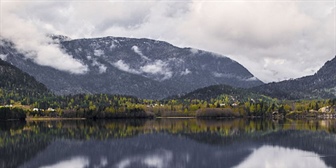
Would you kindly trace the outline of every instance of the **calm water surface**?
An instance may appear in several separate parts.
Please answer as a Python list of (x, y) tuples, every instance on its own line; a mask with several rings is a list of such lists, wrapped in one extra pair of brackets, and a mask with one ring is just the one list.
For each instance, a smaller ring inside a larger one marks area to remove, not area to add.
[(153, 168), (193, 168), (204, 167), (208, 168), (225, 167), (247, 168), (278, 167), (290, 168), (309, 167), (315, 168), (336, 167), (336, 120), (305, 120), (295, 121), (289, 120), (281, 121), (247, 120), (207, 120), (185, 119), (161, 119), (159, 120), (123, 120), (73, 121), (50, 121), (28, 122), (0, 122), (0, 167), (5, 168), (17, 167), (26, 168), (138, 168), (146, 167)]

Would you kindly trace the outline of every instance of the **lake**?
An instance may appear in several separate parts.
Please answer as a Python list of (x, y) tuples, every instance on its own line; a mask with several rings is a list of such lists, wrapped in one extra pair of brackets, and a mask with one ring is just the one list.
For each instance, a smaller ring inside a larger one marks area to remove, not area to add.
[(243, 119), (227, 120), (168, 119), (157, 119), (153, 120), (98, 120), (58, 121), (0, 122), (0, 168), (7, 168), (15, 167), (24, 168), (139, 168), (199, 168), (203, 167), (210, 168), (221, 168), (225, 167), (246, 168), (279, 167), (289, 168), (310, 167), (315, 168), (336, 167), (336, 120), (287, 120), (283, 121), (261, 120), (247, 120)]

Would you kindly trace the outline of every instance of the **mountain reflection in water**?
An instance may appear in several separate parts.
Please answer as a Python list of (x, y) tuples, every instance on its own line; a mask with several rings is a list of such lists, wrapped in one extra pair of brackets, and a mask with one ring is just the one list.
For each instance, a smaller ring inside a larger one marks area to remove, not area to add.
[(194, 168), (203, 167), (309, 167), (336, 167), (336, 120), (330, 120), (271, 121), (255, 120), (214, 120), (178, 119), (163, 119), (159, 120), (118, 120), (106, 121), (102, 120), (94, 121), (49, 121), (20, 123), (12, 122), (0, 123), (0, 167), (13, 167), (32, 168), (41, 167), (45, 168), (88, 167), (98, 168), (113, 167), (117, 168), (148, 167), (162, 168), (175, 167), (190, 167)]

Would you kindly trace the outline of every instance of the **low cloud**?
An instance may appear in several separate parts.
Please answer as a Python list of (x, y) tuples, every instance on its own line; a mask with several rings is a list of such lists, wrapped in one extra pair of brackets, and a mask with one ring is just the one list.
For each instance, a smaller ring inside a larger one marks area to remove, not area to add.
[(93, 61), (92, 64), (92, 66), (94, 66), (98, 67), (99, 73), (101, 74), (106, 72), (107, 68), (106, 66), (100, 63), (96, 60), (91, 58), (91, 56), (87, 56), (88, 59)]
[(165, 80), (171, 78), (173, 73), (172, 72), (170, 68), (169, 68), (167, 63), (166, 63), (161, 60), (156, 60), (155, 62), (147, 64), (141, 67), (140, 68), (141, 71), (148, 74), (158, 75), (162, 75), (163, 77), (159, 80)]
[(98, 68), (99, 68), (99, 73), (101, 74), (106, 72), (107, 68), (105, 65), (101, 64)]
[(142, 59), (147, 60), (151, 60), (146, 56), (145, 56), (139, 48), (140, 47), (134, 46), (133, 45), (131, 49), (136, 53), (141, 56)]
[[(41, 51), (41, 47), (48, 46), (48, 39), (44, 39), (43, 33), (68, 35), (73, 38), (115, 36), (143, 38), (149, 38), (166, 41), (181, 47), (190, 47), (209, 51), (230, 57), (244, 66), (258, 78), (265, 82), (275, 81), (313, 74), (328, 60), (333, 58), (336, 53), (335, 12), (335, 6), (333, 1), (283, 1), (279, 0), (267, 1), (207, 1), (189, 0), (180, 2), (172, 1), (80, 1), (49, 1), (39, 2), (29, 1), (1, 2), (2, 7), (1, 14), (1, 35), (14, 41), (23, 51)], [(49, 46), (58, 52), (50, 55), (52, 61), (49, 62), (41, 58), (42, 53), (50, 53), (50, 51), (36, 52), (38, 56), (31, 56), (35, 61), (48, 66), (59, 67), (70, 72), (83, 72), (87, 70), (85, 65), (65, 54), (57, 46)], [(25, 46), (27, 41), (32, 41), (35, 47)], [(142, 51), (133, 48), (140, 56)], [(284, 60), (284, 64), (280, 64), (279, 60)], [(62, 65), (66, 61), (71, 63)], [(56, 65), (51, 65), (53, 61)]]
[(214, 77), (223, 78), (221, 77), (230, 78), (240, 78), (233, 74), (224, 73), (214, 72), (212, 73)]
[(251, 77), (251, 78), (246, 79), (246, 81), (255, 81), (259, 80), (259, 79), (255, 77)]
[(0, 59), (4, 60), (5, 62), (7, 58), (7, 55), (3, 54), (0, 54)]
[(199, 52), (199, 50), (197, 49), (191, 48), (190, 51), (192, 54), (198, 54)]
[(79, 61), (73, 58), (60, 49), (59, 45), (54, 43), (50, 38), (46, 36), (47, 32), (42, 31), (39, 27), (33, 24), (32, 21), (23, 19), (18, 17), (18, 16), (12, 13), (24, 6), (19, 5), (14, 7), (15, 3), (9, 3), (1, 2), (2, 7), (1, 16), (1, 35), (0, 40), (9, 40), (13, 42), (15, 46), (15, 48), (27, 58), (32, 60), (36, 63), (40, 65), (53, 67), (53, 68), (75, 74), (83, 74), (88, 71), (88, 67)]
[(185, 69), (185, 71), (183, 71), (182, 70), (181, 75), (187, 75), (192, 73), (189, 69)]
[(131, 73), (136, 74), (140, 74), (140, 72), (134, 69), (133, 69), (126, 63), (122, 60), (118, 60), (117, 62), (113, 63), (112, 64), (112, 65), (120, 70)]
[(163, 81), (172, 77), (173, 73), (169, 67), (168, 63), (165, 62), (161, 60), (156, 60), (152, 62), (148, 63), (145, 63), (144, 65), (137, 68), (133, 68), (122, 60), (118, 60), (117, 62), (112, 63), (112, 65), (120, 70), (130, 73), (136, 74), (140, 74), (146, 77), (154, 77), (155, 80)]
[(104, 51), (102, 50), (101, 50), (97, 49), (99, 50), (94, 50), (94, 55), (99, 57), (104, 55)]
[[(336, 53), (335, 44), (335, 8), (333, 2), (320, 2), (258, 1), (220, 2), (222, 1), (210, 2), (195, 1), (190, 7), (191, 11), (187, 15), (188, 20), (182, 24), (182, 34), (191, 46), (202, 49), (208, 50), (225, 55), (235, 60), (240, 63), (256, 76), (265, 82), (275, 81), (299, 77), (312, 74), (318, 70), (326, 61), (334, 57)], [(279, 59), (286, 60), (284, 64), (279, 64)], [(192, 26), (194, 31), (190, 31)]]

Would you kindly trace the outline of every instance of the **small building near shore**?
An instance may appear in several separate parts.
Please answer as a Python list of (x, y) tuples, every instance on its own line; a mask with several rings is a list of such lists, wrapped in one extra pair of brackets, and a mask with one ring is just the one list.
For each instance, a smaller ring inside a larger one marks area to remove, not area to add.
[(51, 111), (54, 112), (56, 110), (52, 108), (48, 108), (47, 111)]
[(319, 112), (326, 113), (331, 112), (331, 108), (328, 106), (326, 106), (321, 108), (317, 111)]

